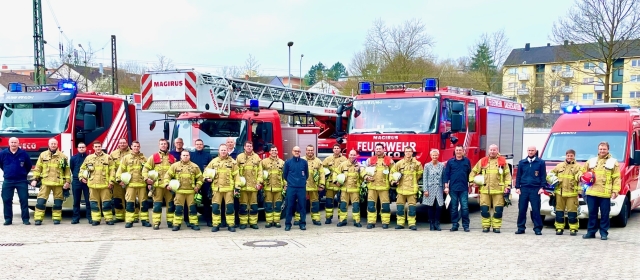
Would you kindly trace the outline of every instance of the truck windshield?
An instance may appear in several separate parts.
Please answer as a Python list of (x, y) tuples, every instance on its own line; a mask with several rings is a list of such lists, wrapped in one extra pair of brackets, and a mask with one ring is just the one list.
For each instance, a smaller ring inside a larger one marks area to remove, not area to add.
[(585, 161), (598, 155), (598, 146), (600, 142), (604, 141), (608, 142), (610, 147), (609, 151), (611, 155), (619, 161), (624, 161), (625, 157), (625, 148), (627, 145), (627, 132), (557, 132), (551, 134), (541, 157), (542, 159), (550, 161), (564, 161), (566, 152), (569, 148), (576, 151), (576, 161)]
[(349, 133), (435, 133), (437, 128), (437, 118), (439, 101), (435, 98), (405, 98), (401, 99), (386, 99), (364, 100), (357, 100), (353, 102), (353, 108), (351, 117), (349, 119)]
[(231, 137), (235, 142), (237, 138), (243, 139), (246, 138), (246, 121), (240, 120), (208, 119), (191, 119), (187, 120), (177, 120), (174, 133), (175, 137), (174, 139), (179, 137), (183, 139), (184, 143), (184, 148), (190, 150), (195, 149), (195, 140), (202, 139), (205, 145), (209, 147), (217, 156), (217, 150), (221, 144), (225, 144), (228, 137)]
[(3, 105), (2, 112), (0, 119), (0, 133), (5, 134), (39, 133), (44, 134), (58, 134), (65, 131), (68, 125), (71, 107), (69, 102), (61, 103), (8, 103)]

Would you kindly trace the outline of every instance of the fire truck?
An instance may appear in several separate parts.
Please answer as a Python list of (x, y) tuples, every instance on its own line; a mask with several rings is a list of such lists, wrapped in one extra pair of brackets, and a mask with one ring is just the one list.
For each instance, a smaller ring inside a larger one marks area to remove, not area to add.
[[(349, 104), (339, 106), (337, 113), (347, 112), (349, 117), (345, 137), (338, 138), (339, 143), (346, 143), (348, 151), (355, 150), (359, 153), (359, 161), (363, 162), (374, 154), (374, 150), (377, 143), (383, 144), (387, 155), (397, 162), (404, 157), (404, 148), (408, 146), (415, 149), (415, 158), (423, 164), (430, 161), (429, 150), (436, 149), (440, 151), (440, 162), (446, 161), (454, 156), (455, 145), (463, 145), (467, 156), (473, 164), (486, 155), (490, 145), (494, 144), (498, 145), (500, 154), (508, 159), (512, 172), (516, 172), (513, 167), (522, 157), (524, 107), (514, 100), (501, 96), (469, 89), (450, 87), (439, 88), (438, 78), (426, 78), (419, 82), (409, 82), (376, 84), (367, 81), (359, 83), (359, 95)], [(478, 198), (478, 189), (472, 189), (469, 197)], [(337, 123), (342, 124), (342, 115), (338, 115)], [(382, 91), (376, 92), (376, 86)]]
[[(621, 189), (618, 197), (612, 200), (610, 216), (614, 226), (625, 227), (632, 210), (640, 207), (640, 183), (637, 178), (640, 171), (640, 110), (632, 109), (629, 105), (614, 103), (601, 103), (603, 104), (585, 105), (568, 104), (562, 108), (564, 112), (554, 124), (546, 141), (540, 157), (545, 161), (548, 172), (559, 163), (565, 160), (565, 154), (568, 149), (576, 150), (576, 161), (583, 165), (589, 159), (597, 156), (599, 143), (604, 140), (610, 144), (609, 153), (619, 162), (621, 173)], [(550, 194), (546, 192), (541, 195), (542, 206), (541, 213), (543, 217), (547, 215), (555, 217), (554, 205), (550, 205)], [(579, 196), (578, 219), (587, 219), (589, 214), (587, 206), (582, 196)]]
[[(194, 141), (202, 138), (206, 148), (213, 156), (217, 156), (219, 146), (225, 143), (230, 136), (236, 143), (233, 153), (243, 153), (245, 142), (251, 140), (253, 144), (254, 152), (262, 158), (268, 157), (272, 146), (278, 147), (279, 158), (288, 159), (294, 146), (298, 146), (303, 149), (308, 145), (314, 145), (318, 157), (322, 159), (327, 155), (326, 150), (321, 155), (319, 144), (323, 142), (337, 143), (329, 138), (336, 125), (331, 124), (337, 119), (336, 109), (340, 104), (349, 102), (351, 97), (307, 91), (257, 83), (241, 79), (228, 78), (186, 70), (148, 72), (141, 77), (141, 111), (167, 115), (163, 129), (166, 133), (166, 139), (182, 138), (185, 144), (185, 149), (192, 150)], [(170, 122), (174, 122), (171, 135), (168, 135)], [(259, 207), (262, 207), (262, 199), (259, 195)], [(151, 131), (155, 126), (155, 122), (150, 125)], [(323, 141), (319, 136), (327, 137)]]
[[(9, 92), (0, 95), (1, 112), (0, 117), (0, 149), (9, 149), (9, 138), (18, 136), (20, 143), (20, 148), (24, 149), (30, 157), (34, 167), (40, 154), (48, 149), (48, 140), (53, 138), (58, 141), (60, 150), (70, 158), (78, 151), (74, 148), (79, 141), (87, 144), (87, 153), (93, 153), (92, 141), (101, 141), (104, 150), (109, 153), (116, 149), (119, 138), (125, 138), (130, 142), (137, 139), (138, 131), (136, 112), (131, 96), (105, 95), (94, 93), (78, 93), (75, 81), (68, 80), (52, 85), (29, 86), (19, 83), (9, 83)], [(34, 209), (39, 189), (29, 186), (29, 207)], [(71, 209), (73, 202), (72, 195), (63, 202), (63, 209)], [(47, 207), (53, 207), (53, 199), (52, 194), (47, 201)], [(32, 174), (27, 178), (31, 180)]]

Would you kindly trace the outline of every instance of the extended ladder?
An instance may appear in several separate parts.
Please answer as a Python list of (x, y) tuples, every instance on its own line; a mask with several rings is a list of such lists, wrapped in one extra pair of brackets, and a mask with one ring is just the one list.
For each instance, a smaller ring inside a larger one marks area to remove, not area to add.
[(160, 71), (148, 72), (141, 77), (141, 110), (174, 115), (186, 112), (211, 113), (216, 114), (229, 115), (233, 106), (247, 106), (250, 100), (258, 100), (259, 107), (267, 108), (273, 105), (273, 109), (281, 109), (286, 114), (294, 114), (307, 113), (318, 116), (336, 116), (336, 109), (341, 104), (351, 101), (352, 97), (294, 89), (231, 78), (227, 78), (204, 73), (199, 73), (192, 70), (177, 70), (173, 71)]

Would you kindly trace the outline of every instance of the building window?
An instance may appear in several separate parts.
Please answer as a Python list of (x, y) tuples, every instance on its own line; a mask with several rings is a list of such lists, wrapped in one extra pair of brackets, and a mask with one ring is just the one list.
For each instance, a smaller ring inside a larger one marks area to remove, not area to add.
[(517, 83), (511, 82), (512, 83), (508, 83), (508, 89), (515, 89), (517, 87)]
[(525, 83), (521, 83), (520, 85), (520, 89), (527, 89), (527, 84)]
[(630, 80), (630, 82), (640, 82), (640, 75), (631, 75)]
[(628, 97), (633, 98), (640, 98), (640, 91), (631, 91), (630, 94), (630, 96)]
[(571, 69), (569, 65), (565, 65), (564, 68), (565, 66), (565, 71), (570, 71)]
[(564, 95), (564, 97), (563, 101), (569, 101), (569, 95)]
[(584, 69), (591, 70), (595, 69), (596, 65), (594, 63), (590, 62), (585, 62), (584, 65)]
[(551, 67), (551, 71), (553, 72), (557, 72), (562, 71), (562, 66), (560, 65), (554, 65)]
[(508, 74), (510, 75), (514, 75), (518, 73), (517, 72), (518, 68), (509, 68), (508, 70)]
[(619, 85), (617, 84), (613, 84), (615, 85), (611, 85), (611, 91), (618, 91), (619, 89)]
[(593, 93), (583, 93), (582, 95), (582, 99), (585, 100), (592, 100), (594, 96)]
[(590, 78), (583, 78), (583, 84), (592, 84), (594, 82), (594, 78), (592, 77), (588, 77)]
[(562, 86), (562, 82), (559, 80), (554, 80), (551, 82), (551, 86), (554, 87), (558, 87)]
[(603, 93), (597, 93), (597, 100), (603, 100)]
[(640, 59), (635, 59), (631, 60), (631, 66), (634, 67), (640, 67)]
[(622, 104), (622, 99), (611, 99), (610, 102), (613, 103), (617, 103)]

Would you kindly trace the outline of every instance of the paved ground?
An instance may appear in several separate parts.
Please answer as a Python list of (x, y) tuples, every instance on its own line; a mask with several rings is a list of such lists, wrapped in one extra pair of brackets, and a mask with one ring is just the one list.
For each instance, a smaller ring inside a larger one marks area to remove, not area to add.
[[(472, 212), (472, 232), (448, 232), (449, 224), (443, 225), (443, 232), (429, 232), (427, 223), (419, 223), (419, 231), (384, 229), (379, 226), (372, 230), (350, 226), (338, 228), (334, 225), (310, 226), (304, 232), (295, 227), (289, 232), (279, 229), (265, 229), (262, 221), (259, 230), (247, 229), (232, 233), (225, 231), (213, 233), (205, 226), (198, 232), (189, 229), (173, 232), (165, 227), (158, 231), (135, 224), (133, 229), (125, 229), (124, 224), (91, 226), (83, 219), (81, 224), (70, 225), (70, 213), (66, 213), (62, 225), (53, 225), (49, 215), (42, 226), (25, 226), (20, 223), (9, 226), (0, 226), (0, 244), (22, 243), (22, 246), (0, 246), (0, 270), (4, 279), (179, 279), (243, 278), (314, 279), (428, 278), (477, 279), (636, 279), (640, 266), (637, 260), (640, 255), (640, 211), (634, 211), (627, 227), (611, 229), (609, 241), (587, 240), (567, 235), (555, 237), (551, 220), (547, 221), (542, 236), (536, 236), (530, 230), (524, 235), (514, 235), (517, 208), (511, 207), (506, 210), (502, 234), (481, 233), (479, 212)], [(257, 244), (266, 245), (284, 242), (285, 246), (266, 248), (249, 247), (246, 242), (265, 241)], [(14, 204), (14, 222), (20, 221), (19, 210)]]

